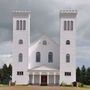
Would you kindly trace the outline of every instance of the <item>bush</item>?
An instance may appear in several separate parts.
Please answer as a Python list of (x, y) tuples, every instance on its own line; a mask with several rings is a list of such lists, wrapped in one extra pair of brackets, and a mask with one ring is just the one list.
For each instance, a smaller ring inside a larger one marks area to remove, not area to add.
[(78, 87), (83, 87), (84, 86), (83, 83), (78, 82), (78, 84), (77, 82)]
[(73, 84), (72, 85), (75, 87), (77, 87), (77, 82), (75, 81), (71, 83)]
[(81, 83), (81, 87), (85, 86), (83, 85), (85, 84)]

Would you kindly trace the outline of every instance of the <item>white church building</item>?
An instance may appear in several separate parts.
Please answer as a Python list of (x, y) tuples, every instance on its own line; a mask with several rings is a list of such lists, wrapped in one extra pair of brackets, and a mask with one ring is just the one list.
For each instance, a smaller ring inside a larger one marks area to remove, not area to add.
[(13, 59), (12, 68), (13, 66), (12, 73), (12, 82), (14, 82), (18, 85), (25, 85), (29, 84), (36, 85), (59, 85), (63, 83), (70, 84), (75, 81), (76, 81), (76, 71), (75, 56), (76, 58), (75, 51), (75, 35), (76, 31), (75, 27), (77, 12), (76, 10), (61, 10), (59, 16), (59, 23), (60, 29), (59, 27), (60, 33), (60, 42), (59, 46), (56, 42), (46, 35), (44, 35), (36, 41), (35, 41), (32, 43), (30, 43), (30, 18), (32, 18), (29, 11), (14, 11), (13, 14)]

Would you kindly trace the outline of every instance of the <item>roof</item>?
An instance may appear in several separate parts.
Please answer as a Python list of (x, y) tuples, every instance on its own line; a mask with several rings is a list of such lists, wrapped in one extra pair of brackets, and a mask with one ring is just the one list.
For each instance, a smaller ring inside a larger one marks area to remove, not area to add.
[(46, 35), (43, 35), (42, 37), (32, 43), (29, 48), (29, 55), (31, 55), (31, 53), (37, 49), (40, 45), (40, 42), (41, 44), (43, 40), (47, 40), (51, 42), (51, 44), (52, 42), (55, 47), (59, 47), (59, 45), (53, 40)]
[(37, 43), (37, 42), (41, 42), (39, 41), (47, 39), (53, 42), (54, 44), (59, 45), (58, 43), (57, 43), (47, 35), (43, 34), (45, 35), (43, 35), (39, 38), (30, 44), (30, 47)]
[(44, 71), (45, 70), (50, 71), (48, 70), (53, 71), (58, 71), (58, 69), (52, 68), (45, 65), (40, 65), (42, 66), (37, 66), (33, 68), (32, 68), (28, 70), (38, 71), (36, 70), (41, 71), (41, 70)]

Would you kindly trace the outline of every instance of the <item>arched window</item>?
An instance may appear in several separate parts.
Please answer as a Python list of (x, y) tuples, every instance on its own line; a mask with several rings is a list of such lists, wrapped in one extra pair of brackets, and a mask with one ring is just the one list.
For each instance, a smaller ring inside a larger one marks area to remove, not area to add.
[(70, 62), (70, 54), (66, 54), (66, 61), (67, 63)]
[(73, 30), (73, 21), (71, 21), (71, 30)]
[(70, 45), (70, 40), (67, 40), (66, 43), (68, 45)]
[(23, 61), (23, 54), (21, 53), (20, 52), (18, 58), (20, 63), (21, 62)]
[(36, 62), (40, 62), (40, 56), (41, 58), (40, 53), (40, 52), (36, 52)]
[(21, 38), (19, 41), (19, 44), (23, 44), (23, 40)]
[(53, 62), (53, 52), (49, 52), (48, 55), (48, 62), (51, 63)]
[(70, 30), (70, 21), (67, 21), (68, 25), (68, 30)]
[(64, 21), (64, 30), (66, 30), (66, 21)]
[(19, 30), (19, 20), (17, 20), (16, 23), (16, 30)]
[(45, 39), (43, 42), (43, 45), (47, 45), (47, 41)]
[(26, 22), (27, 21), (23, 20), (23, 30), (26, 30)]
[(20, 20), (20, 30), (22, 30), (22, 20)]

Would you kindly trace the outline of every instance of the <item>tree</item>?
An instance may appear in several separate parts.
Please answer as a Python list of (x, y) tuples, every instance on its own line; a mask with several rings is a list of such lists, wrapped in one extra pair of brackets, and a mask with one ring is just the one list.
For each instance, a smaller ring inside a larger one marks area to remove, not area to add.
[(78, 67), (77, 66), (76, 73), (76, 81), (79, 82), (80, 82), (81, 72), (80, 68)]
[(89, 85), (90, 85), (90, 66), (88, 69), (87, 67), (86, 76), (86, 84)]
[(83, 65), (81, 69), (81, 83), (85, 84), (86, 80), (86, 69), (84, 65)]
[(8, 68), (6, 64), (4, 64), (3, 67), (2, 72), (3, 70), (3, 78), (2, 82), (3, 84), (7, 84), (8, 83), (8, 79), (9, 75), (8, 72)]
[(12, 76), (12, 66), (13, 65), (9, 64), (8, 71), (10, 76)]
[(3, 69), (3, 76), (5, 77), (6, 76), (8, 72), (8, 68), (6, 64), (4, 64), (3, 67), (2, 71)]
[(3, 71), (4, 70), (0, 69), (0, 85), (2, 83), (3, 79)]

